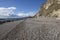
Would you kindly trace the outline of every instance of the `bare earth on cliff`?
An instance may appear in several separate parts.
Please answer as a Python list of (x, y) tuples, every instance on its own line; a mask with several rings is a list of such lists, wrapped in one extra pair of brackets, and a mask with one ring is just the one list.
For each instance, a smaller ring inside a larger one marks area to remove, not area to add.
[(60, 17), (60, 0), (46, 0), (46, 1), (40, 8), (38, 12), (34, 17), (42, 17), (40, 16), (49, 17)]

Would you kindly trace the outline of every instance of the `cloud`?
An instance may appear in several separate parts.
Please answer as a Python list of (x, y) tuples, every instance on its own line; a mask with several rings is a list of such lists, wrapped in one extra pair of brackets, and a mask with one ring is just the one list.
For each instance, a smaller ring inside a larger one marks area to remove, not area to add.
[(28, 12), (21, 11), (16, 14), (14, 14), (14, 9), (15, 11), (16, 7), (10, 7), (4, 8), (6, 7), (0, 7), (0, 18), (6, 18), (11, 17), (11, 15), (15, 17), (15, 15), (19, 17), (25, 17), (30, 16), (34, 16), (36, 12), (32, 11)]
[(20, 13), (18, 14), (17, 15), (17, 16), (24, 17), (28, 16), (28, 14)]
[(10, 7), (6, 8), (4, 7), (0, 7), (0, 18), (3, 17), (7, 17), (11, 14), (13, 14), (15, 9), (17, 8), (15, 7)]
[(20, 12), (16, 15), (18, 16), (25, 17), (30, 16), (34, 16), (35, 14), (35, 12), (33, 11), (31, 11), (26, 13), (24, 12)]

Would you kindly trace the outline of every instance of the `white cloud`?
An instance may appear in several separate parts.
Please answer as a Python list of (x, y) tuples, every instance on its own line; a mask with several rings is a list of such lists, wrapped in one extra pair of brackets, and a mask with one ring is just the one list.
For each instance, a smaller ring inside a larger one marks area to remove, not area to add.
[(7, 9), (16, 9), (16, 7), (10, 7)]
[(22, 17), (33, 16), (35, 15), (35, 12), (33, 11), (31, 12), (26, 12), (28, 13), (23, 12), (19, 12), (17, 15)]
[(0, 7), (0, 18), (3, 17), (7, 17), (11, 14), (13, 14), (15, 9), (17, 8), (15, 7), (10, 7), (6, 8), (4, 7)]
[[(12, 13), (14, 16), (14, 10), (17, 8), (15, 7), (10, 7), (4, 8), (6, 7), (0, 7), (0, 18), (4, 18), (9, 17)], [(22, 17), (32, 16), (35, 15), (36, 12), (32, 11), (28, 12), (26, 12), (23, 11), (18, 13), (15, 15)]]
[(28, 14), (20, 13), (16, 15), (19, 16), (24, 17), (28, 16)]

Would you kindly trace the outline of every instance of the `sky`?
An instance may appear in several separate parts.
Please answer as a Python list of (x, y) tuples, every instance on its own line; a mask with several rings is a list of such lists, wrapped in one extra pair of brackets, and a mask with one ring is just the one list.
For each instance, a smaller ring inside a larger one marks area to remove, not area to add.
[(11, 15), (26, 16), (32, 16), (36, 14), (42, 4), (45, 3), (45, 0), (0, 0), (0, 18), (3, 17), (7, 17)]

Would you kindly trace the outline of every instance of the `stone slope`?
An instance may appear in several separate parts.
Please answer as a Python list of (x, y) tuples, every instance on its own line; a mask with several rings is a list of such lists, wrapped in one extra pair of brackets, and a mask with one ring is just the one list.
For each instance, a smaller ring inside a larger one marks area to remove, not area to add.
[(46, 3), (43, 4), (38, 12), (34, 17), (38, 17), (42, 16), (47, 17), (60, 17), (60, 0), (46, 0)]
[[(36, 19), (27, 19), (23, 22), (17, 25), (16, 28), (15, 28), (5, 36), (6, 37), (1, 40), (60, 40), (60, 20), (58, 20), (54, 18), (38, 18)], [(40, 19), (41, 19), (41, 20), (40, 21)]]

